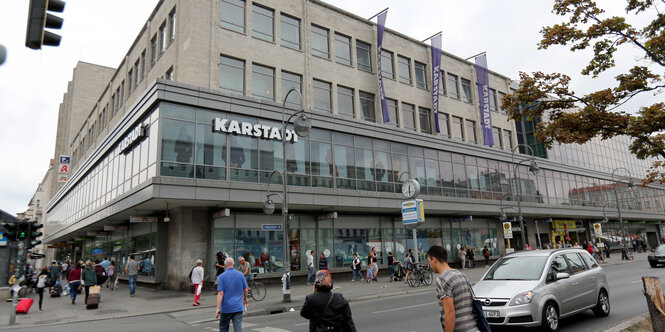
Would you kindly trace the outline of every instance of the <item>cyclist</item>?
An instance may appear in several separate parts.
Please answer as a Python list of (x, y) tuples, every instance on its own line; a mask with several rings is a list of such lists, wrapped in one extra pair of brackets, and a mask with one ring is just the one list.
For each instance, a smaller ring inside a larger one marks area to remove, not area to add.
[(249, 282), (252, 278), (252, 276), (250, 272), (251, 267), (249, 263), (242, 256), (238, 258), (238, 266), (237, 270), (241, 272), (244, 276), (247, 282), (249, 283)]

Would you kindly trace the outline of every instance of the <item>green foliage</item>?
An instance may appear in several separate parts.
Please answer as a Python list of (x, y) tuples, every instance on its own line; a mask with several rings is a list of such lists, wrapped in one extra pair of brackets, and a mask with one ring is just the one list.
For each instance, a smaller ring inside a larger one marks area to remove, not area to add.
[[(638, 158), (665, 157), (665, 103), (660, 102), (628, 112), (618, 111), (626, 102), (639, 94), (648, 92), (660, 94), (665, 86), (662, 75), (652, 71), (653, 66), (633, 66), (614, 78), (615, 82), (598, 81), (603, 87), (597, 91), (581, 96), (570, 89), (571, 78), (565, 74), (534, 72), (530, 74), (521, 72), (519, 89), (503, 98), (503, 106), (514, 120), (539, 118), (546, 114), (550, 120), (546, 123), (540, 123), (537, 137), (549, 148), (554, 142), (583, 144), (595, 137), (606, 139), (620, 135), (627, 135), (635, 140), (629, 149)], [(546, 49), (552, 46), (567, 46), (573, 51), (592, 49), (594, 55), (580, 73), (596, 78), (601, 73), (616, 66), (615, 55), (623, 47), (636, 47), (643, 52), (645, 60), (660, 70), (665, 69), (665, 15), (659, 13), (657, 6), (665, 7), (665, 0), (626, 0), (626, 17), (610, 16), (592, 0), (555, 0), (552, 12), (565, 18), (565, 22), (542, 28), (542, 39), (538, 45), (538, 49)], [(665, 183), (665, 162), (658, 161), (653, 164), (643, 183), (657, 182)], [(646, 27), (639, 29), (629, 23), (629, 15), (652, 15), (653, 19)]]

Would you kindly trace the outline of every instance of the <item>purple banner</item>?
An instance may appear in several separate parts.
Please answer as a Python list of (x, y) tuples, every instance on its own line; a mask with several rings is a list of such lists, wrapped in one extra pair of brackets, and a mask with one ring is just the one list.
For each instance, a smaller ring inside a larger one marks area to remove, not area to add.
[(381, 58), (382, 46), (382, 42), (385, 25), (387, 14), (387, 10), (378, 15), (377, 28), (377, 60), (378, 68), (379, 90), (381, 101), (381, 106), (383, 117), (383, 123), (390, 122), (390, 119), (386, 100), (382, 75)]
[(432, 106), (434, 114), (434, 119), (436, 132), (439, 133), (440, 131), (438, 119), (439, 92), (440, 72), (442, 50), (442, 34), (440, 33), (431, 38), (432, 69)]
[(489, 91), (489, 78), (486, 55), (484, 54), (475, 58), (475, 66), (477, 78), (478, 91), (480, 106), (481, 123), (484, 141), (484, 145), (493, 146), (494, 144), (492, 129), (492, 123), (489, 99), (490, 98)]

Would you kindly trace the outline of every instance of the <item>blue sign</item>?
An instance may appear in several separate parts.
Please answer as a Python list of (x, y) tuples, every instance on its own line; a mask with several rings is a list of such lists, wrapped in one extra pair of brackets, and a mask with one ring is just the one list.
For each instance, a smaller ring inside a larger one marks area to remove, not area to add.
[(262, 228), (261, 226), (262, 231), (282, 231), (282, 224), (262, 224)]
[(5, 246), (7, 245), (7, 241), (6, 232), (0, 232), (0, 246)]
[(404, 225), (412, 224), (421, 223), (425, 221), (423, 200), (417, 199), (416, 200), (402, 201), (402, 220)]
[(62, 155), (60, 155), (60, 164), (69, 164), (70, 162), (70, 156)]

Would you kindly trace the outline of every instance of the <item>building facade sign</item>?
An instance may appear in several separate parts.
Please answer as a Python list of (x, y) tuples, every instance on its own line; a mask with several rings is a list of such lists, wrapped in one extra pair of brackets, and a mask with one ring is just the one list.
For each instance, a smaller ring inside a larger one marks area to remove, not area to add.
[(435, 121), (435, 128), (437, 133), (440, 133), (439, 121), (438, 120), (439, 97), (440, 71), (441, 60), (442, 50), (442, 32), (431, 38), (432, 73), (432, 108), (434, 113)]
[(489, 81), (489, 75), (487, 67), (487, 62), (486, 55), (484, 54), (475, 58), (475, 64), (477, 79), (479, 100), (481, 115), (481, 126), (483, 134), (483, 139), (484, 145), (493, 146), (494, 142), (492, 130), (492, 123), (490, 106)]
[(120, 149), (122, 154), (126, 154), (137, 144), (147, 137), (147, 133), (146, 128), (144, 124), (140, 124), (132, 130), (120, 143)]
[[(241, 122), (234, 120), (215, 118), (213, 121), (213, 132), (221, 132), (247, 136), (280, 141), (282, 141), (281, 128), (258, 124), (254, 124), (247, 122)], [(285, 135), (287, 141), (294, 143), (298, 142), (298, 137), (295, 131), (287, 129)]]
[(158, 222), (158, 217), (156, 216), (130, 216), (130, 223), (154, 223)]
[(68, 180), (69, 174), (70, 160), (70, 156), (66, 155), (60, 155), (59, 159), (58, 178), (58, 182), (65, 182)]

